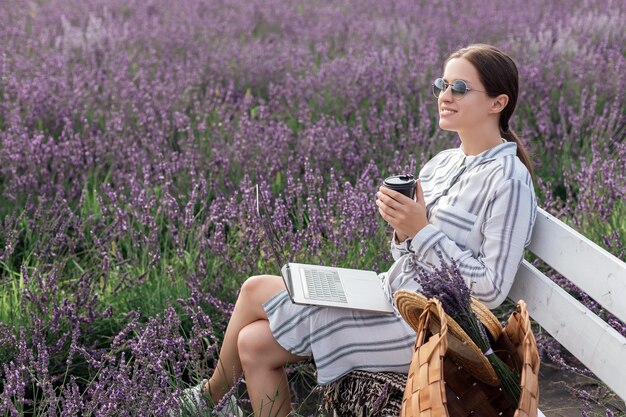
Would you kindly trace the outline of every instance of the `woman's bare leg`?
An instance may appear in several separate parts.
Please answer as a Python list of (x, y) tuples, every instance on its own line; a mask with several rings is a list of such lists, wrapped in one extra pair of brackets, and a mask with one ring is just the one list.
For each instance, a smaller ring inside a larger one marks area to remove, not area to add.
[(219, 360), (214, 372), (209, 381), (207, 391), (215, 402), (219, 401), (224, 395), (242, 375), (242, 367), (237, 344), (240, 331), (248, 325), (260, 320), (268, 320), (262, 305), (275, 295), (285, 289), (284, 283), (281, 277), (264, 275), (251, 277), (243, 284), (225, 333), (219, 356)]
[(273, 337), (267, 320), (259, 320), (246, 326), (240, 331), (238, 342), (239, 353), (245, 376), (247, 389), (252, 405), (255, 416), (260, 417), (283, 417), (288, 415), (291, 410), (291, 398), (284, 366), (287, 363), (299, 362), (308, 358), (294, 355), (285, 350)]

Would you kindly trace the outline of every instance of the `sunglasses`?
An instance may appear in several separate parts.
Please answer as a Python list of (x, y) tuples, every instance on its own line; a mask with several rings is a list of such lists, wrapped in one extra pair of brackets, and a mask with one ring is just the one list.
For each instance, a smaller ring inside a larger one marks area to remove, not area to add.
[(439, 98), (446, 91), (448, 87), (451, 87), (451, 91), (453, 99), (459, 100), (465, 96), (469, 91), (486, 92), (479, 90), (471, 89), (467, 85), (465, 81), (461, 80), (457, 80), (451, 83), (447, 83), (441, 78), (437, 78), (432, 85), (432, 90), (434, 97)]

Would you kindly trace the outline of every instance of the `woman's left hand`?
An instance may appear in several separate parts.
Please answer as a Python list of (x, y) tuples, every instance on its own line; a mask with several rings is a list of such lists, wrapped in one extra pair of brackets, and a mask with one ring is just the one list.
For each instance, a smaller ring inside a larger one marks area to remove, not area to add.
[(413, 237), (424, 227), (428, 224), (426, 212), (426, 206), (420, 180), (418, 179), (416, 186), (415, 201), (398, 192), (383, 186), (380, 187), (377, 196), (376, 204), (383, 219), (395, 229), (398, 240), (403, 241), (409, 237)]

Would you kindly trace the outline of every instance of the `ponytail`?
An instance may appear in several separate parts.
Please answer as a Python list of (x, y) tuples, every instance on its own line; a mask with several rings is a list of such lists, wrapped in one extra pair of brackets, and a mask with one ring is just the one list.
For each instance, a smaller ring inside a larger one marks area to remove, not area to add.
[(508, 121), (507, 124), (507, 128), (505, 131), (501, 125), (500, 132), (503, 138), (510, 142), (515, 142), (517, 146), (517, 156), (527, 168), (533, 180), (535, 179), (533, 166), (528, 152), (523, 144), (521, 140), (515, 132), (508, 128)]

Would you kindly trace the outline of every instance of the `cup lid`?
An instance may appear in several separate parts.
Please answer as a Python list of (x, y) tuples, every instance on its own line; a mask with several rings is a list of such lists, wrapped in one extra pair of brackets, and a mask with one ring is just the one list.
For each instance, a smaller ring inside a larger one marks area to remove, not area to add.
[(385, 179), (384, 183), (388, 185), (403, 185), (413, 183), (415, 180), (414, 176), (409, 174), (400, 174), (402, 175), (397, 175), (391, 176)]

